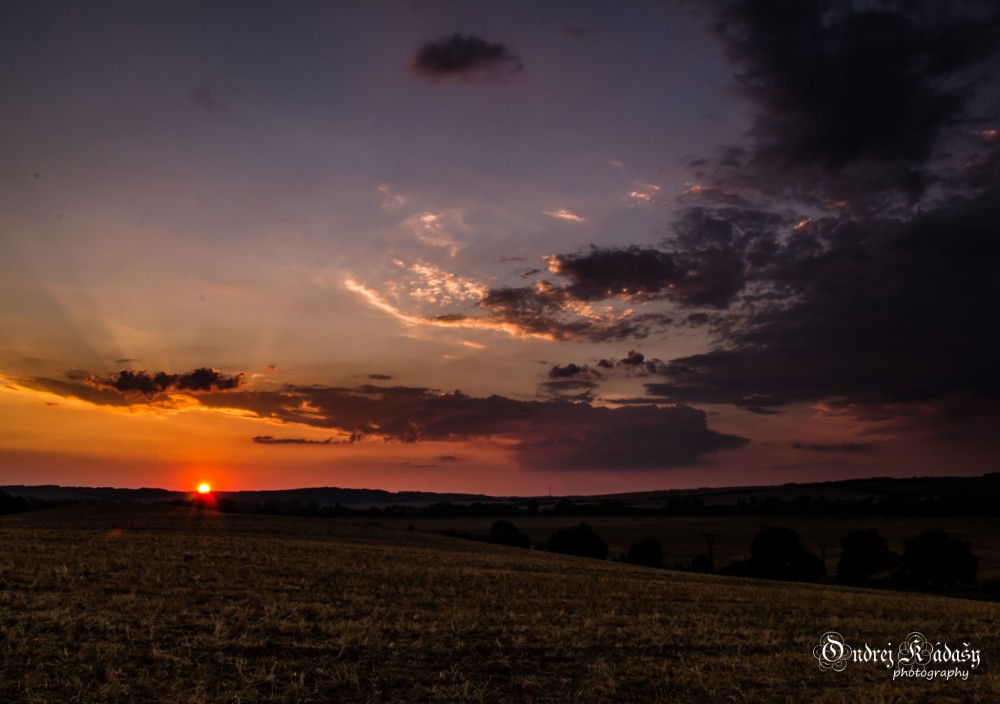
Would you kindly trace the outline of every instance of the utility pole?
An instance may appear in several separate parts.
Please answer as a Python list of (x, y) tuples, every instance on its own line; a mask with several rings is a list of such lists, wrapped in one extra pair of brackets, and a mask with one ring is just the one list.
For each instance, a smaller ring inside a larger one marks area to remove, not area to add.
[(702, 535), (706, 539), (708, 551), (708, 562), (709, 572), (714, 573), (714, 542), (717, 537), (719, 537), (719, 534), (707, 533)]

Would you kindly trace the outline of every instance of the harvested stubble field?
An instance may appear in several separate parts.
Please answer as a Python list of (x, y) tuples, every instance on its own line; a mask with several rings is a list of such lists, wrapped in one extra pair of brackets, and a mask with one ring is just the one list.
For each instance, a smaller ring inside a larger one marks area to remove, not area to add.
[[(184, 508), (101, 507), (47, 511), (0, 518), (0, 701), (5, 702), (545, 702), (673, 701), (678, 702), (1000, 702), (1000, 605), (939, 597), (746, 580), (669, 572), (503, 547), (346, 521), (229, 515)], [(982, 650), (982, 663), (967, 680), (892, 680), (892, 672), (875, 664), (851, 663), (844, 672), (820, 671), (811, 650), (826, 630), (840, 631), (849, 642), (884, 647), (916, 629), (940, 641), (965, 641)]]

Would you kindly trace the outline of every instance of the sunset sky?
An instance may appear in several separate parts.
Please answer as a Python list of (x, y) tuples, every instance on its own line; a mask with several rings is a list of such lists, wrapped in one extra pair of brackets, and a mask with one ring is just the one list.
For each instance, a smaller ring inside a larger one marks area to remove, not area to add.
[(520, 494), (562, 494), (999, 471), (1000, 245), (1000, 13), (995, 2), (812, 1), (662, 2), (11, 2), (0, 4), (0, 484), (50, 484), (191, 489), (204, 480), (224, 490), (333, 486)]

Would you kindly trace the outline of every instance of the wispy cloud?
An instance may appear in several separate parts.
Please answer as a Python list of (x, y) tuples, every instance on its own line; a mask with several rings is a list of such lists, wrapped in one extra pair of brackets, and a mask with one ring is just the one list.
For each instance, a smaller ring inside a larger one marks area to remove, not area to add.
[(581, 223), (586, 222), (587, 219), (566, 209), (557, 209), (559, 210), (544, 211), (544, 214), (550, 217), (568, 222)]
[(463, 246), (456, 240), (452, 233), (465, 230), (462, 211), (454, 209), (436, 213), (426, 211), (413, 215), (403, 223), (403, 227), (411, 232), (422, 245), (446, 250), (451, 257), (455, 257)]
[(395, 210), (403, 206), (408, 202), (407, 198), (400, 194), (391, 186), (387, 184), (380, 184), (377, 189), (382, 198), (382, 207), (387, 210)]

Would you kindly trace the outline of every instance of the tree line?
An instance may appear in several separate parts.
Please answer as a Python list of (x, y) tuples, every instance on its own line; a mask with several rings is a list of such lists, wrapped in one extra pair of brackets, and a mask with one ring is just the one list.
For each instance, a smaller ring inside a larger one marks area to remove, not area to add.
[[(941, 529), (926, 530), (905, 540), (902, 553), (893, 552), (876, 529), (852, 530), (842, 538), (840, 557), (836, 569), (836, 579), (846, 584), (867, 585), (882, 583), (898, 588), (940, 589), (954, 585), (975, 583), (978, 571), (978, 559), (972, 552), (971, 543), (958, 538)], [(675, 568), (733, 576), (795, 581), (816, 581), (826, 577), (825, 561), (804, 547), (796, 530), (785, 526), (762, 526), (754, 535), (746, 559), (733, 562), (716, 571), (709, 556), (696, 556), (689, 565), (675, 564)], [(609, 557), (610, 549), (598, 532), (585, 521), (574, 526), (559, 529), (534, 547), (551, 552), (603, 560)], [(444, 530), (443, 535), (523, 548), (532, 548), (531, 538), (509, 521), (500, 520), (493, 523), (489, 532)], [(664, 550), (658, 538), (647, 536), (633, 542), (625, 553), (615, 559), (621, 562), (656, 568), (667, 567)]]

